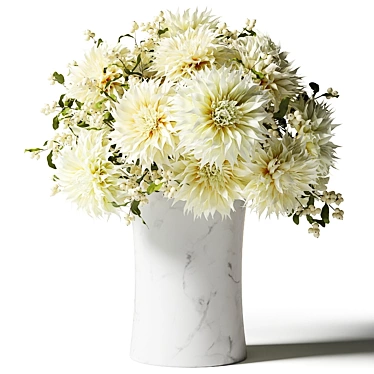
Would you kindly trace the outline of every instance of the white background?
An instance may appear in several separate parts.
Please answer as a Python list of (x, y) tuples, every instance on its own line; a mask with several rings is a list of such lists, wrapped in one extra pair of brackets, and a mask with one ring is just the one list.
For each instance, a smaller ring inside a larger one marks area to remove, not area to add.
[[(70, 1), (51, 2), (22, 0), (9, 2), (1, 10), (1, 139), (0, 346), (0, 373), (5, 374), (82, 374), (139, 372), (168, 373), (176, 369), (154, 367), (135, 363), (129, 359), (134, 291), (134, 265), (131, 229), (118, 220), (96, 221), (77, 211), (61, 197), (50, 198), (50, 172), (44, 160), (34, 161), (22, 152), (26, 148), (39, 146), (52, 135), (50, 120), (39, 112), (42, 106), (58, 97), (60, 89), (49, 85), (47, 78), (53, 71), (66, 72), (66, 63), (83, 57), (83, 49), (89, 46), (84, 40), (83, 30), (90, 29), (103, 39), (114, 42), (118, 36), (128, 32), (132, 20), (148, 21), (161, 9), (210, 8), (233, 28), (240, 28), (247, 18), (257, 18), (257, 29), (267, 33), (287, 51), (307, 83), (314, 80), (324, 89), (332, 85), (342, 96), (334, 102), (336, 122), (342, 124), (336, 131), (335, 143), (340, 144), (338, 170), (332, 172), (331, 188), (342, 193), (346, 201), (342, 206), (346, 213), (344, 221), (335, 221), (316, 239), (307, 233), (308, 225), (295, 226), (289, 218), (264, 220), (248, 213), (246, 221), (243, 266), (244, 319), (250, 362), (240, 365), (206, 369), (219, 372), (283, 373), (374, 373), (374, 312), (373, 179), (372, 48), (373, 22), (367, 1), (281, 1), (277, 0), (236, 2), (198, 1)], [(204, 369), (179, 369), (200, 371)]]

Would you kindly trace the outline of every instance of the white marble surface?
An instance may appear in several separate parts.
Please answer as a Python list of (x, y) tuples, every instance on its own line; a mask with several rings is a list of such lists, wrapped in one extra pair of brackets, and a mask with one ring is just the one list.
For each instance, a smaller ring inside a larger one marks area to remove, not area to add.
[(242, 202), (236, 201), (232, 219), (223, 220), (219, 214), (208, 220), (204, 218), (193, 221), (193, 214), (183, 215), (184, 203), (180, 202), (171, 207), (172, 200), (165, 199), (160, 192), (150, 195), (150, 204), (142, 208), (142, 214), (149, 228), (136, 219), (134, 226), (134, 236), (136, 267), (136, 282), (135, 305), (131, 349), (131, 357), (136, 361), (155, 365), (189, 367), (225, 365), (243, 360), (246, 356), (242, 311), (242, 286), (241, 282), (242, 248), (245, 209), (241, 208)]

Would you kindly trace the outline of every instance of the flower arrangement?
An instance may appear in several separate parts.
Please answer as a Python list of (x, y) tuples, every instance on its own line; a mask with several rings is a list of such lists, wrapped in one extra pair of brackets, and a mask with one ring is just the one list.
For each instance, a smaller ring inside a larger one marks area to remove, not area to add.
[(325, 100), (338, 97), (338, 92), (330, 88), (320, 95), (318, 83), (310, 83), (306, 89), (297, 71), (287, 59), (287, 54), (268, 37), (255, 28), (255, 20), (247, 20), (241, 31), (232, 30), (207, 10), (201, 12), (188, 10), (182, 13), (161, 12), (152, 22), (138, 25), (135, 21), (128, 33), (119, 37), (117, 44), (109, 45), (87, 29), (85, 38), (93, 44), (82, 60), (69, 64), (67, 76), (54, 72), (50, 78), (52, 84), (59, 83), (65, 88), (59, 99), (41, 110), (47, 115), (53, 115), (52, 125), (56, 135), (40, 148), (26, 149), (38, 159), (45, 151), (48, 164), (54, 171), (53, 194), (61, 192), (92, 216), (124, 215), (127, 224), (141, 216), (141, 207), (148, 202), (148, 195), (161, 192), (168, 199), (185, 202), (185, 212), (191, 212), (197, 217), (213, 215), (217, 210), (223, 218), (230, 215), (234, 200), (239, 199), (258, 214), (290, 216), (297, 225), (301, 216), (305, 217), (311, 225), (309, 232), (318, 238), (321, 228), (329, 223), (331, 209), (333, 218), (343, 219), (343, 211), (337, 207), (343, 200), (341, 195), (327, 189), (330, 169), (335, 166), (337, 146), (332, 142), (333, 130), (338, 126), (333, 123), (332, 110)]

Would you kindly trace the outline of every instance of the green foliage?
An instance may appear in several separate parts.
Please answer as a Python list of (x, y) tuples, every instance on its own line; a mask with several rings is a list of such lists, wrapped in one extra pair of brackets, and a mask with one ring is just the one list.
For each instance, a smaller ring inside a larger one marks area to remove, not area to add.
[(131, 203), (130, 209), (133, 214), (139, 216), (139, 217), (141, 216), (141, 212), (139, 208), (139, 205), (140, 201), (135, 200), (134, 199)]
[(293, 216), (293, 222), (297, 225), (299, 225), (299, 218), (300, 218), (299, 214), (296, 214), (296, 212)]
[(61, 108), (64, 108), (65, 106), (64, 102), (63, 101), (63, 100), (65, 96), (65, 94), (62, 94), (59, 99), (58, 103)]
[(130, 203), (128, 202), (127, 202), (123, 204), (117, 204), (117, 203), (113, 201), (113, 202), (110, 203), (116, 208), (122, 207), (124, 206), (126, 206)]
[(253, 68), (251, 69), (252, 73), (254, 73), (258, 79), (262, 79), (266, 76), (262, 73), (257, 71)]
[(64, 84), (65, 80), (63, 75), (56, 72), (54, 72), (53, 75), (54, 79), (60, 84)]
[(49, 167), (53, 169), (56, 169), (56, 167), (52, 160), (52, 153), (53, 155), (52, 151), (48, 154), (47, 158), (47, 162)]
[(160, 36), (168, 31), (168, 28), (164, 28), (166, 29), (162, 29), (158, 30), (158, 36)]
[(319, 91), (319, 85), (317, 83), (311, 82), (310, 81), (309, 85), (312, 90), (313, 90), (315, 96)]
[(164, 183), (161, 183), (157, 185), (153, 182), (148, 186), (147, 190), (147, 194), (149, 195), (156, 191), (159, 191), (161, 188), (163, 184)]
[(118, 43), (120, 43), (120, 42), (123, 37), (129, 37), (134, 38), (134, 36), (130, 34), (124, 34), (126, 35), (121, 35), (118, 39)]
[(288, 109), (289, 101), (290, 103), (290, 98), (284, 98), (281, 102), (279, 107), (279, 111), (275, 113), (274, 114), (274, 118), (279, 119), (283, 118), (286, 114)]
[(52, 126), (53, 124), (53, 129), (56, 130), (58, 129), (59, 125), (59, 120), (58, 115), (54, 117), (53, 119), (53, 123)]
[(32, 152), (43, 151), (43, 149), (41, 148), (31, 148), (30, 149), (26, 149), (24, 150), (25, 154), (27, 152)]
[(329, 208), (328, 204), (325, 203), (322, 209), (321, 213), (321, 217), (323, 221), (327, 224), (330, 223), (329, 216)]

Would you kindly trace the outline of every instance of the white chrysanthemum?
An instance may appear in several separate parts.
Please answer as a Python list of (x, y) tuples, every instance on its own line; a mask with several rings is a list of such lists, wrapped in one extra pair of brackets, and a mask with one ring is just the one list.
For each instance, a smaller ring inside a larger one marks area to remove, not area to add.
[(114, 213), (118, 214), (118, 209), (114, 208), (112, 202), (123, 205), (125, 197), (119, 186), (123, 175), (117, 166), (108, 160), (111, 155), (108, 142), (103, 131), (81, 131), (78, 142), (71, 147), (64, 147), (58, 160), (56, 174), (61, 191), (65, 193), (69, 199), (78, 205), (78, 207), (86, 211), (91, 216), (101, 217), (106, 214)]
[(306, 101), (302, 96), (298, 100), (291, 102), (290, 107), (297, 111), (302, 118), (300, 122), (296, 118), (288, 122), (297, 132), (297, 137), (301, 139), (306, 145), (306, 148), (310, 155), (310, 156), (319, 160), (318, 172), (320, 176), (327, 176), (329, 173), (330, 167), (333, 167), (336, 159), (335, 152), (337, 145), (330, 141), (333, 135), (332, 131), (339, 125), (333, 124), (332, 112), (326, 103), (321, 104), (313, 100)]
[(211, 215), (213, 216), (216, 211), (220, 213), (223, 218), (230, 215), (230, 212), (233, 208), (233, 204), (236, 199), (242, 199), (242, 189), (245, 184), (245, 179), (244, 175), (248, 175), (245, 165), (241, 162), (232, 167), (226, 160), (223, 164), (221, 170), (214, 165), (210, 167), (208, 164), (202, 165), (201, 162), (192, 156), (188, 156), (173, 165), (175, 175), (174, 179), (181, 183), (174, 196), (176, 201), (181, 200), (186, 202), (184, 212), (193, 212), (195, 218), (203, 215), (207, 218)]
[(210, 30), (208, 24), (195, 29), (189, 28), (183, 33), (167, 38), (163, 38), (155, 49), (152, 70), (156, 71), (156, 77), (161, 77), (165, 76), (168, 81), (176, 82), (183, 78), (189, 78), (197, 72), (207, 67), (212, 67), (216, 59), (216, 55), (220, 53), (219, 47), (215, 38), (214, 33)]
[(195, 75), (192, 79), (183, 81), (175, 101), (175, 116), (177, 124), (176, 128), (180, 131), (180, 147), (192, 152), (196, 158), (201, 159), (202, 164), (209, 163), (221, 167), (226, 159), (231, 164), (235, 164), (239, 155), (247, 160), (253, 141), (263, 139), (264, 129), (261, 122), (268, 117), (265, 108), (269, 100), (268, 94), (252, 82), (249, 76), (242, 77), (242, 71), (238, 70), (230, 71), (227, 67), (202, 71)]
[(71, 67), (70, 73), (68, 77), (67, 96), (76, 99), (81, 102), (97, 102), (105, 98), (104, 92), (108, 95), (114, 95), (114, 97), (120, 97), (123, 93), (123, 89), (122, 85), (124, 82), (123, 71), (119, 66), (119, 58), (126, 60), (129, 50), (119, 44), (112, 49), (108, 47), (104, 42), (97, 47), (93, 46), (89, 52), (85, 54), (85, 59), (76, 65)]
[(116, 121), (114, 124), (114, 130), (111, 134), (112, 141), (123, 154), (127, 156), (129, 161), (136, 162), (138, 158), (143, 168), (150, 168), (153, 162), (160, 166), (169, 163), (169, 156), (174, 157), (178, 138), (174, 127), (174, 123), (171, 119), (169, 113), (171, 105), (172, 90), (171, 85), (165, 82), (160, 86), (160, 82), (151, 80), (135, 84), (128, 90), (120, 101), (114, 114)]
[(287, 56), (286, 52), (280, 52), (280, 47), (275, 45), (270, 38), (257, 32), (255, 36), (242, 37), (233, 42), (233, 46), (237, 53), (237, 57), (242, 63), (247, 71), (252, 71), (253, 77), (261, 86), (270, 91), (275, 108), (275, 112), (279, 110), (279, 105), (284, 98), (289, 97), (293, 97), (301, 91), (300, 82), (301, 78), (297, 74), (297, 69), (293, 68), (290, 63), (286, 60)]
[(211, 29), (216, 29), (218, 22), (218, 18), (211, 15), (211, 11), (205, 10), (203, 12), (199, 12), (197, 8), (193, 13), (188, 9), (182, 13), (178, 12), (175, 14), (169, 11), (165, 15), (165, 20), (163, 23), (163, 29), (167, 28), (168, 32), (164, 35), (170, 36), (174, 36), (178, 34), (182, 33), (190, 29), (196, 29), (202, 25), (207, 25)]
[(268, 139), (268, 145), (263, 148), (258, 144), (252, 153), (252, 159), (248, 164), (250, 181), (244, 189), (243, 195), (246, 200), (246, 204), (261, 215), (267, 209), (267, 216), (273, 213), (277, 215), (290, 213), (299, 206), (298, 198), (300, 200), (304, 192), (312, 190), (311, 185), (315, 185), (318, 177), (317, 172), (318, 163), (317, 160), (310, 158), (303, 143), (288, 136), (284, 136), (281, 140), (274, 138)]

